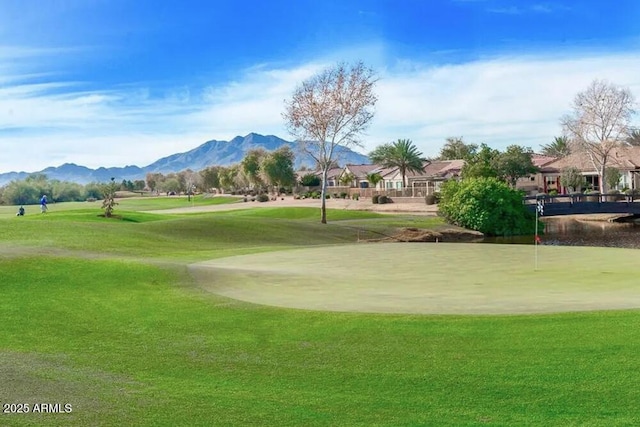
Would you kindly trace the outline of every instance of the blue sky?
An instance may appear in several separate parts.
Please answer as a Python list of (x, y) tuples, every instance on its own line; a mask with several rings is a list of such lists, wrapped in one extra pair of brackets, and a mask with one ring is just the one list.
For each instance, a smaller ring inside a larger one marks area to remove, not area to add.
[(50, 0), (44, 1), (0, 0), (0, 172), (18, 170), (33, 171), (70, 162), (92, 167), (134, 164), (143, 166), (169, 154), (187, 151), (210, 139), (226, 140), (253, 132), (288, 138), (281, 115), (283, 103), (302, 80), (339, 61), (363, 61), (378, 74), (376, 115), (359, 151), (366, 153), (379, 144), (402, 138), (412, 139), (425, 155), (436, 155), (448, 136), (463, 136), (468, 143), (486, 143), (500, 150), (512, 143), (538, 148), (560, 134), (559, 118), (568, 111), (573, 97), (597, 77), (629, 88), (640, 100), (640, 2), (630, 0), (608, 1), (440, 0), (348, 0), (244, 1)]

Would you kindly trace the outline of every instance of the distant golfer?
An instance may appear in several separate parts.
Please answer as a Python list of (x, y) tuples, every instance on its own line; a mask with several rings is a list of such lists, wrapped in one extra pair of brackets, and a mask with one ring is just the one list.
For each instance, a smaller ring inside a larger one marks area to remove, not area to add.
[(47, 211), (47, 199), (46, 195), (43, 195), (40, 201), (41, 209), (41, 213), (46, 213)]
[(23, 206), (20, 206), (16, 215), (17, 216), (24, 216), (25, 212), (25, 210)]

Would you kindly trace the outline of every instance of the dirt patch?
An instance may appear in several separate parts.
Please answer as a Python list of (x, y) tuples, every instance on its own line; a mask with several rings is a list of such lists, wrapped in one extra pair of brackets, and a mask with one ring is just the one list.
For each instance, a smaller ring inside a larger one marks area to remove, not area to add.
[(476, 231), (461, 229), (448, 229), (436, 230), (422, 229), (411, 227), (406, 228), (402, 228), (398, 233), (391, 237), (383, 240), (386, 241), (413, 242), (472, 242), (480, 240), (485, 236), (481, 233)]

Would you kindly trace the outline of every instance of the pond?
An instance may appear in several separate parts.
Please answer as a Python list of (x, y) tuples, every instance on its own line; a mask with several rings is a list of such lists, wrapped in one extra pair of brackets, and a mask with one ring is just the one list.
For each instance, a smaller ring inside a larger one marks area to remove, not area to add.
[[(640, 222), (617, 223), (601, 221), (587, 221), (568, 218), (555, 217), (553, 218), (544, 218), (545, 232), (541, 237), (541, 243), (545, 245), (576, 246), (588, 246), (634, 248), (640, 249)], [(504, 243), (533, 244), (533, 236), (518, 236), (514, 237), (502, 237), (484, 238), (483, 243)]]

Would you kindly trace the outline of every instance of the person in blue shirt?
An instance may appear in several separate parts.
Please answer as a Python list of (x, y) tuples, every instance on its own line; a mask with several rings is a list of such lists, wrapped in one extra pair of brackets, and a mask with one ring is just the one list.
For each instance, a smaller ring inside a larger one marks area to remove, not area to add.
[(46, 195), (43, 195), (40, 201), (41, 207), (41, 211), (42, 213), (46, 213), (47, 211), (47, 199)]

